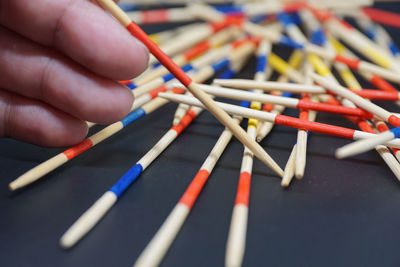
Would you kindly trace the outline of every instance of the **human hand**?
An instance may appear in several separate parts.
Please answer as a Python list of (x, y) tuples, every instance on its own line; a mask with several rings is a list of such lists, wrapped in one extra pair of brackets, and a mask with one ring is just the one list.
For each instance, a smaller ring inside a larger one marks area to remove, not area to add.
[(19, 0), (1, 0), (0, 5), (0, 137), (9, 137), (44, 146), (68, 146), (79, 142), (87, 135), (87, 127), (85, 121), (107, 124), (123, 118), (129, 111), (134, 98), (130, 90), (114, 81), (131, 79), (141, 73), (147, 66), (148, 54), (147, 49), (133, 37), (110, 16), (98, 6), (86, 0), (37, 0), (33, 1)]

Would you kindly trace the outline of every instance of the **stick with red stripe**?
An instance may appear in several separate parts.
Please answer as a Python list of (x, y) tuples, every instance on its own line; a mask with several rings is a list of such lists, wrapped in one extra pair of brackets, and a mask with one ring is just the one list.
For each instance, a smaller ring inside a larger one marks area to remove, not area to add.
[(191, 21), (196, 19), (191, 12), (189, 8), (185, 7), (186, 8), (179, 8), (157, 9), (139, 11), (135, 11), (127, 12), (127, 15), (138, 24), (148, 24), (163, 23), (182, 22)]
[[(400, 180), (400, 165), (399, 163), (390, 151), (389, 148), (383, 145), (379, 145), (375, 147), (375, 149), (379, 154), (391, 170), (398, 180)], [(382, 121), (375, 121), (376, 130), (380, 132), (384, 132), (389, 130), (389, 129), (386, 124)], [(367, 132), (374, 133), (374, 130), (367, 122), (360, 127), (360, 129)], [(399, 149), (391, 148), (394, 154), (399, 153)]]
[[(163, 53), (169, 56), (173, 56), (184, 51), (193, 46), (203, 41), (214, 34), (229, 26), (229, 23), (206, 23), (204, 24), (200, 24), (195, 28), (180, 34), (169, 41), (162, 44), (159, 49), (163, 51)], [(154, 65), (157, 61), (156, 55), (155, 54), (150, 57), (149, 61), (149, 65)], [(133, 28), (141, 29), (134, 23), (135, 27), (134, 27), (128, 25), (124, 25), (132, 34), (132, 31), (137, 30)], [(145, 35), (149, 42), (156, 46), (147, 35)], [(144, 43), (139, 36), (133, 35), (136, 37)], [(127, 20), (131, 21), (130, 19), (126, 18)]]
[[(146, 247), (133, 266), (140, 267), (158, 266), (174, 240), (178, 234), (200, 193), (202, 189), (205, 185), (210, 175), (218, 160), (224, 151), (232, 136), (232, 133), (226, 128), (222, 133), (209, 155), (175, 207), (150, 242)], [(234, 122), (238, 123), (241, 121), (241, 117), (236, 117)]]
[[(261, 120), (256, 139), (259, 143), (260, 142), (267, 136), (272, 129), (274, 124), (270, 122), (262, 122)], [(303, 60), (303, 53), (297, 50), (294, 50), (289, 58), (288, 63), (293, 69), (297, 69)], [(264, 104), (262, 109), (265, 111), (270, 112), (277, 114), (281, 114), (284, 111), (285, 107), (280, 105), (266, 104)], [(286, 75), (280, 75), (278, 79), (276, 80), (279, 82), (284, 82), (284, 83), (289, 81), (289, 77)], [(283, 95), (279, 92), (271, 92), (271, 95), (280, 95), (284, 96), (285, 92)], [(288, 96), (291, 94), (287, 95)]]
[[(136, 109), (136, 107), (147, 101), (150, 98), (155, 98), (160, 91), (165, 91), (165, 87), (161, 87), (153, 91), (148, 94), (136, 99), (132, 107), (133, 112), (120, 121), (114, 123), (106, 127), (100, 131), (86, 139), (80, 143), (40, 164), (17, 178), (9, 184), (9, 189), (13, 191), (32, 183), (79, 155), (93, 147), (126, 127), (133, 122), (159, 108), (168, 102), (167, 100), (159, 98), (153, 100)], [(183, 92), (175, 91), (177, 93), (182, 93)]]
[(113, 16), (125, 27), (130, 31), (130, 33), (146, 45), (151, 53), (156, 56), (160, 63), (164, 65), (181, 83), (185, 85), (192, 94), (203, 103), (206, 108), (226, 127), (228, 127), (236, 138), (253, 152), (255, 156), (281, 176), (283, 175), (283, 171), (279, 166), (255, 140), (252, 140), (240, 126), (236, 124), (229, 115), (216, 105), (212, 99), (205, 93), (164, 53), (160, 49), (157, 45), (153, 43), (140, 27), (130, 20), (128, 16), (111, 0), (98, 0), (102, 7), (110, 11)]
[[(248, 215), (248, 209), (250, 193), (251, 176), (253, 164), (253, 154), (245, 146), (243, 156), (235, 202), (232, 215), (225, 257), (225, 266), (241, 266), (245, 250), (245, 249)], [(247, 132), (249, 136), (255, 140), (257, 132), (257, 128), (258, 120), (250, 118), (248, 122)]]
[[(298, 99), (289, 97), (285, 97), (273, 95), (263, 94), (259, 94), (252, 92), (246, 92), (239, 90), (224, 88), (216, 86), (201, 85), (202, 90), (212, 95), (232, 99), (239, 100), (254, 101), (258, 101), (262, 103), (268, 103), (281, 105), (289, 108), (293, 108), (311, 110), (338, 114), (355, 116), (362, 117), (368, 119), (372, 118), (373, 116), (371, 113), (367, 112), (362, 109), (343, 106), (339, 106), (328, 104), (311, 101), (307, 98), (308, 99)], [(175, 87), (180, 88), (183, 86), (176, 86)]]
[(315, 81), (335, 94), (349, 100), (361, 108), (375, 115), (379, 118), (387, 122), (396, 127), (400, 126), (400, 118), (399, 118), (388, 111), (365, 99), (351, 91), (343, 87), (338, 84), (336, 84), (325, 78), (316, 74), (312, 74), (311, 76)]
[[(390, 130), (388, 126), (382, 121), (374, 121), (374, 123), (376, 127), (377, 130), (382, 133), (383, 132), (388, 131)], [(400, 160), (400, 149), (395, 148), (391, 148), (391, 149), (395, 155), (398, 160)]]
[[(235, 105), (219, 102), (215, 103), (227, 112), (231, 114), (266, 121), (273, 122), (277, 124), (299, 129), (309, 130), (308, 131), (321, 133), (352, 140), (356, 140), (370, 138), (377, 135), (338, 126), (310, 121), (304, 121), (293, 117), (282, 115), (278, 115), (263, 111), (259, 111), (241, 107)], [(203, 104), (193, 97), (186, 96), (167, 93), (160, 93), (159, 96), (175, 102), (188, 104), (194, 106), (203, 107)], [(393, 147), (400, 148), (400, 138), (386, 142), (385, 144)]]
[(118, 199), (140, 175), (180, 134), (193, 120), (201, 111), (201, 109), (196, 107), (189, 110), (179, 125), (172, 127), (157, 143), (152, 149), (148, 152), (131, 168), (107, 191), (74, 223), (60, 239), (60, 243), (63, 248), (69, 248), (73, 246), (95, 226), (112, 207), (116, 203)]
[[(207, 40), (204, 41), (176, 56), (172, 59), (178, 66), (182, 66), (186, 64), (190, 61), (203, 54), (205, 55), (200, 58), (212, 56), (216, 59), (220, 53), (221, 58), (222, 56), (227, 55), (230, 50), (230, 46), (224, 46), (223, 45), (237, 36), (237, 29), (230, 27), (213, 35)], [(133, 80), (136, 86), (144, 84), (153, 80), (159, 77), (168, 73), (168, 70), (163, 66), (161, 65), (157, 67), (152, 69), (140, 76)], [(210, 50), (210, 48), (215, 48), (223, 46), (223, 47), (218, 49), (214, 50), (216, 52), (205, 54), (204, 53)], [(201, 64), (202, 60), (199, 59), (192, 62), (191, 64), (195, 67), (196, 64)]]

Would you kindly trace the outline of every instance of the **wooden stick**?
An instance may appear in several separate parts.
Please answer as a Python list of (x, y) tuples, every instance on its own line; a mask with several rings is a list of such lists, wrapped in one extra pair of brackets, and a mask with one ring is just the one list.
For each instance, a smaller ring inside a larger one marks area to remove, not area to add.
[[(122, 120), (112, 124), (86, 139), (80, 143), (42, 163), (20, 176), (9, 184), (9, 189), (13, 191), (28, 185), (36, 181), (57, 168), (103, 141), (109, 137), (115, 134), (136, 120), (150, 113), (169, 102), (167, 100), (160, 98), (156, 98), (145, 104), (140, 108), (136, 109)], [(141, 99), (147, 100), (147, 95), (136, 100), (133, 106), (141, 104)], [(160, 90), (151, 96), (152, 98), (156, 97)]]
[(316, 74), (312, 74), (311, 76), (315, 81), (323, 86), (335, 94), (345, 98), (356, 104), (356, 105), (373, 114), (385, 121), (395, 126), (400, 126), (400, 118), (399, 118), (386, 110), (367, 100), (361, 97), (347, 89), (339, 85), (334, 83), (323, 77)]
[[(198, 172), (184, 193), (181, 198), (157, 232), (135, 262), (134, 267), (145, 267), (158, 266), (167, 252), (172, 243), (178, 234), (200, 193), (209, 178), (210, 175), (218, 160), (221, 156), (232, 137), (232, 133), (226, 128), (223, 132)], [(241, 121), (241, 117), (237, 117), (233, 119), (238, 123)]]
[[(300, 119), (283, 115), (278, 115), (263, 111), (254, 110), (220, 102), (214, 102), (226, 111), (231, 114), (260, 120), (273, 122), (280, 125), (284, 125), (289, 127), (305, 129), (313, 132), (317, 132), (335, 136), (353, 140), (365, 139), (377, 136), (377, 135), (333, 125), (315, 122), (299, 120)], [(159, 96), (178, 103), (185, 103), (194, 106), (203, 107), (203, 104), (193, 97), (189, 97), (181, 95), (166, 93), (160, 93)], [(400, 138), (386, 142), (385, 144), (396, 148), (400, 148)]]
[[(269, 103), (276, 104), (291, 108), (304, 109), (332, 113), (355, 116), (371, 119), (373, 116), (371, 113), (367, 112), (362, 109), (349, 107), (332, 105), (308, 100), (300, 100), (295, 98), (278, 96), (263, 94), (258, 94), (254, 92), (246, 92), (239, 90), (232, 89), (219, 87), (217, 86), (201, 85), (202, 90), (207, 93), (212, 95), (236, 100), (257, 101), (263, 103)], [(180, 85), (175, 88), (184, 88)]]
[[(260, 125), (258, 129), (256, 140), (260, 142), (267, 136), (272, 129), (274, 124), (271, 122), (260, 121)], [(303, 60), (303, 54), (301, 51), (295, 50), (291, 55), (288, 61), (288, 63), (292, 68), (297, 69)], [(284, 111), (285, 107), (281, 105), (267, 105), (263, 104), (263, 110), (276, 114), (280, 114)], [(282, 74), (276, 81), (285, 83), (289, 81), (289, 77), (285, 75)], [(279, 93), (281, 95), (279, 92), (272, 92), (270, 93), (274, 95)]]
[(214, 101), (205, 93), (200, 89), (198, 85), (191, 80), (179, 67), (175, 65), (171, 59), (161, 51), (135, 23), (131, 21), (129, 17), (111, 0), (98, 0), (102, 7), (107, 10), (125, 27), (137, 38), (147, 46), (152, 54), (156, 56), (160, 63), (164, 65), (179, 81), (183, 83), (194, 96), (201, 101), (204, 105), (224, 126), (229, 128), (236, 137), (255, 154), (255, 156), (281, 176), (283, 175), (283, 171), (279, 166), (258, 143), (251, 139), (241, 127), (234, 123), (231, 117), (214, 103)]
[(294, 145), (288, 160), (284, 170), (284, 175), (282, 179), (281, 184), (282, 187), (288, 187), (295, 173), (295, 162), (297, 150), (297, 145)]
[(78, 219), (66, 232), (60, 239), (60, 244), (63, 248), (67, 249), (73, 246), (87, 234), (105, 215), (113, 206), (117, 201), (118, 199), (139, 176), (169, 145), (172, 141), (176, 139), (179, 135), (192, 121), (202, 110), (199, 108), (194, 108), (188, 111), (186, 118), (182, 121), (180, 125), (172, 127), (157, 143), (152, 149), (148, 152), (130, 169), (107, 191), (83, 214)]

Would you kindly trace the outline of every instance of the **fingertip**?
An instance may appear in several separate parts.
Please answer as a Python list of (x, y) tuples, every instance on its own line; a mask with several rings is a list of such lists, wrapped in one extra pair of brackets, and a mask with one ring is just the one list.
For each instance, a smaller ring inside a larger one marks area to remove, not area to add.
[(110, 97), (108, 97), (105, 95), (101, 97), (107, 100), (102, 103), (93, 103), (94, 110), (92, 110), (93, 120), (90, 121), (96, 121), (101, 124), (108, 124), (113, 123), (122, 119), (130, 113), (132, 106), (134, 102), (134, 97), (130, 89), (114, 81), (114, 86), (107, 91), (107, 92)]
[(42, 146), (53, 147), (66, 147), (74, 145), (82, 141), (87, 136), (88, 130), (87, 124), (83, 121), (72, 117), (68, 118), (64, 118), (62, 121), (53, 124), (48, 127), (46, 131), (44, 131), (35, 138), (36, 139), (31, 142)]

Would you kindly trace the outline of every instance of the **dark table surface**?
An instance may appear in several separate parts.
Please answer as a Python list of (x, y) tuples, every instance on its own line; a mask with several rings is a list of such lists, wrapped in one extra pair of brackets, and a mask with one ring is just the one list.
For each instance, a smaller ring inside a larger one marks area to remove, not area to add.
[[(63, 150), (43, 148), (7, 139), (0, 139), (0, 266), (131, 266), (175, 205), (224, 129), (208, 112), (203, 112), (157, 160), (152, 163), (97, 226), (73, 249), (65, 251), (57, 243), (66, 229), (126, 171), (149, 150), (170, 127), (176, 104), (170, 103), (58, 169), (36, 183), (14, 194), (8, 193), (7, 184), (18, 176)], [(334, 150), (350, 141), (313, 133), (309, 139), (305, 179), (294, 181), (288, 189), (281, 189), (279, 178), (257, 160), (255, 161), (251, 190), (247, 244), (243, 266), (399, 266), (400, 258), (398, 251), (400, 219), (400, 184), (375, 151), (344, 160), (334, 159)], [(230, 144), (216, 167), (187, 220), (163, 261), (162, 266), (223, 266), (225, 249), (239, 173), (243, 147), (235, 138)], [(284, 167), (296, 138), (296, 129), (276, 126), (262, 144), (278, 163)], [(354, 128), (350, 123), (336, 115), (318, 114), (318, 121)], [(400, 30), (388, 27), (396, 41), (400, 45)], [(241, 72), (240, 77), (252, 78), (253, 66)], [(399, 11), (398, 5), (382, 4), (378, 7)], [(400, 112), (400, 108), (391, 104), (384, 104), (389, 110)], [(297, 116), (297, 111), (289, 110), (285, 114)], [(91, 132), (102, 129), (97, 125)]]

